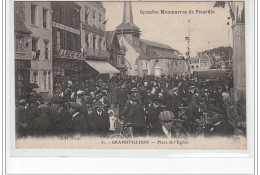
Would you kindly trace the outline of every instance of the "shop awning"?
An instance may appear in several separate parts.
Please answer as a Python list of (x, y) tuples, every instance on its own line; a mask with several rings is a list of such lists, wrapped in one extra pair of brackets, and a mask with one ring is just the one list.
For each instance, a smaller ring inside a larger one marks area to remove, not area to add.
[(103, 61), (102, 61), (86, 60), (85, 62), (96, 70), (101, 74), (110, 73), (120, 73), (120, 71), (107, 62)]

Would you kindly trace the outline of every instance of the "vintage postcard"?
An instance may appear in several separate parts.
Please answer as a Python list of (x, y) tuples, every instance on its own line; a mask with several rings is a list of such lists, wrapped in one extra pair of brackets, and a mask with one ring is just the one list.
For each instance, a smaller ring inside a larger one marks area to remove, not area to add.
[(15, 126), (11, 126), (15, 133), (15, 149), (160, 149), (183, 150), (247, 150), (246, 72), (245, 1), (205, 1), (197, 2), (181, 1), (175, 2), (103, 1), (14, 1), (14, 38), (15, 82)]

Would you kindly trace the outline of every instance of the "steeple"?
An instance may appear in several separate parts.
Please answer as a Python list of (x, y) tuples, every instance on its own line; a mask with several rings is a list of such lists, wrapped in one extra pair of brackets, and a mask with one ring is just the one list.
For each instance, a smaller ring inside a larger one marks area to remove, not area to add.
[(124, 1), (123, 18), (123, 19), (122, 23), (118, 26), (116, 28), (117, 33), (122, 32), (127, 33), (131, 33), (137, 36), (139, 36), (140, 30), (139, 32), (139, 27), (136, 26), (133, 21), (133, 16), (131, 2), (128, 2)]
[(125, 0), (124, 5), (124, 9), (123, 14), (124, 12), (123, 17), (123, 23), (133, 23), (133, 18), (132, 9), (131, 2), (126, 2)]

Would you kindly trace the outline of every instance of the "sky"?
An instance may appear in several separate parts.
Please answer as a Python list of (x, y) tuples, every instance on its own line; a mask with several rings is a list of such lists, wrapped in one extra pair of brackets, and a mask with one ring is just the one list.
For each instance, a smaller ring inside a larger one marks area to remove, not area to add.
[[(198, 52), (222, 46), (232, 45), (232, 32), (231, 25), (227, 25), (227, 22), (232, 22), (226, 17), (230, 17), (228, 7), (222, 8), (214, 8), (214, 2), (137, 2), (132, 2), (133, 21), (141, 29), (141, 39), (145, 39), (162, 43), (168, 45), (184, 54), (187, 50), (187, 43), (184, 38), (189, 35), (189, 18), (190, 20), (190, 44), (191, 56), (196, 56)], [(103, 5), (106, 10), (106, 19), (108, 19), (106, 26), (106, 30), (109, 31), (115, 30), (118, 25), (122, 22), (123, 14), (123, 2), (103, 2)], [(171, 11), (187, 11), (188, 14), (160, 14), (160, 10)], [(213, 10), (215, 14), (196, 14), (196, 10), (204, 11)], [(140, 10), (147, 11), (159, 11), (159, 14), (141, 14)], [(194, 14), (189, 14), (189, 10), (194, 11)], [(229, 38), (228, 33), (230, 33)]]

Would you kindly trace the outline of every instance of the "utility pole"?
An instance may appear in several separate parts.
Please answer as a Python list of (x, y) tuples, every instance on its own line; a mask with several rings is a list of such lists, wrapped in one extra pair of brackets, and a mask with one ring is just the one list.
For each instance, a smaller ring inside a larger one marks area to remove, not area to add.
[(187, 41), (187, 46), (186, 59), (188, 59), (190, 62), (190, 22), (191, 20), (190, 19), (188, 20), (189, 26), (188, 36), (186, 38), (185, 36), (185, 40)]

